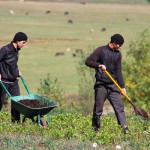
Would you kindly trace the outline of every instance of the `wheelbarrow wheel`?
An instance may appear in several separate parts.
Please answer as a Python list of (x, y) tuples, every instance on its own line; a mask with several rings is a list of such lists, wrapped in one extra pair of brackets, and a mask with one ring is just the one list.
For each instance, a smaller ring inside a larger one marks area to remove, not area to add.
[(40, 119), (40, 125), (46, 127), (48, 124), (46, 120), (42, 117)]

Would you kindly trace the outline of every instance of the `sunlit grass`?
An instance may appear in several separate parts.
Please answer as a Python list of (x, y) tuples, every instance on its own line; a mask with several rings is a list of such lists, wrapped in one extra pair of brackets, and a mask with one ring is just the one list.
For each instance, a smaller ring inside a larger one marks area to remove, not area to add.
[[(62, 88), (66, 90), (66, 94), (78, 94), (78, 85), (79, 77), (76, 71), (76, 66), (78, 62), (78, 57), (74, 58), (72, 56), (76, 49), (80, 48), (86, 51), (90, 46), (95, 47), (106, 44), (108, 43), (112, 34), (117, 33), (123, 34), (125, 38), (125, 43), (122, 49), (123, 59), (125, 59), (125, 55), (128, 50), (128, 46), (131, 41), (134, 40), (138, 33), (146, 29), (150, 30), (150, 24), (149, 19), (150, 15), (149, 13), (150, 5), (131, 5), (123, 4), (125, 5), (115, 4), (91, 4), (82, 5), (79, 3), (54, 3), (40, 2), (36, 3), (32, 2), (12, 2), (0, 1), (0, 22), (1, 26), (0, 31), (0, 45), (4, 45), (11, 41), (15, 33), (19, 31), (23, 31), (27, 33), (29, 37), (28, 43), (25, 46), (20, 52), (19, 67), (23, 74), (31, 91), (35, 93), (39, 85), (40, 79), (44, 77), (49, 73), (50, 73), (53, 79), (57, 78), (60, 83)], [(61, 51), (65, 53), (65, 56), (55, 57), (55, 53)], [(50, 10), (52, 12), (49, 14), (45, 14), (46, 10)], [(68, 21), (69, 19), (73, 20), (73, 24), (69, 24)], [(10, 15), (10, 10), (14, 10), (14, 15)], [(64, 15), (65, 10), (69, 12), (69, 15)], [(100, 31), (102, 28), (106, 28), (105, 32)], [(26, 91), (22, 88), (20, 88), (22, 92)], [(89, 32), (93, 28), (93, 33)], [(129, 17), (129, 21), (125, 20)], [(25, 14), (28, 12), (28, 15)]]

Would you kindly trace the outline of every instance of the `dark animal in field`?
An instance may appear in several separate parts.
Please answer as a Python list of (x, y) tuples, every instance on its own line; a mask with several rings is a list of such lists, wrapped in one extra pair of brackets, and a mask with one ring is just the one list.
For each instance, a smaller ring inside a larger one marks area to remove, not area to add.
[(65, 10), (64, 15), (69, 15), (69, 13), (70, 12), (66, 11)]
[(58, 52), (54, 54), (56, 55), (54, 56), (64, 56), (64, 52)]
[(74, 53), (71, 55), (74, 57), (76, 57), (76, 54)]
[(84, 5), (87, 3), (85, 2), (79, 2)]
[(25, 14), (27, 17), (29, 13), (27, 12)]
[(78, 53), (82, 53), (84, 51), (81, 49), (76, 49), (75, 52)]
[(52, 11), (48, 10), (44, 13), (46, 14), (50, 14), (51, 12)]
[(129, 21), (131, 19), (127, 18), (126, 17), (126, 21)]
[(73, 20), (70, 20), (69, 18), (68, 23), (73, 24)]
[(106, 28), (102, 28), (101, 30), (102, 32), (106, 31)]

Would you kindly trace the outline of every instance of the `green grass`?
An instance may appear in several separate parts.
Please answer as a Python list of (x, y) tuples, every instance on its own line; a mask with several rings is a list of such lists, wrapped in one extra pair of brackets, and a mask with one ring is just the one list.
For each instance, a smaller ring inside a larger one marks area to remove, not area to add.
[[(66, 91), (66, 95), (73, 94), (78, 94), (78, 87), (79, 77), (76, 70), (76, 66), (78, 62), (79, 57), (73, 58), (72, 55), (74, 52), (75, 54), (75, 49), (80, 48), (86, 51), (90, 46), (95, 47), (108, 43), (111, 35), (115, 33), (121, 33), (125, 38), (125, 43), (122, 51), (125, 60), (125, 56), (127, 49), (128, 51), (128, 46), (131, 40), (134, 40), (138, 33), (146, 29), (150, 30), (150, 21), (149, 23), (150, 13), (149, 15), (150, 5), (139, 5), (117, 4), (94, 4), (90, 3), (86, 5), (82, 5), (78, 3), (57, 3), (37, 2), (39, 3), (31, 2), (15, 2), (0, 1), (0, 26), (1, 24), (0, 33), (0, 45), (4, 45), (11, 41), (15, 33), (19, 31), (22, 31), (27, 33), (29, 37), (28, 43), (25, 46), (20, 52), (19, 67), (22, 72), (29, 87), (32, 92), (36, 93), (38, 88), (40, 84), (40, 79), (46, 77), (47, 73), (50, 73), (53, 79), (57, 78), (60, 83), (61, 87)], [(62, 50), (65, 54), (65, 56), (55, 57), (55, 53)], [(72, 24), (68, 24), (68, 19), (72, 19), (74, 23)], [(64, 12), (69, 10), (69, 15), (65, 17)], [(9, 14), (9, 10), (14, 10), (14, 15)], [(51, 14), (45, 14), (46, 10), (51, 10)], [(105, 32), (100, 32), (103, 27), (107, 28)], [(25, 91), (23, 87), (20, 88), (23, 94)], [(94, 33), (90, 33), (91, 28), (94, 29)], [(129, 21), (126, 21), (126, 17), (130, 19)], [(28, 16), (25, 16), (26, 12), (28, 12)], [(72, 50), (67, 51), (68, 48)]]
[(44, 149), (49, 150), (47, 149), (58, 150), (71, 150), (69, 149), (78, 150), (84, 150), (82, 149), (90, 150), (94, 150), (93, 143), (97, 143), (97, 149), (103, 149), (105, 150), (110, 149), (115, 150), (116, 145), (121, 145), (122, 149), (135, 150), (139, 149), (142, 150), (148, 150), (150, 137), (149, 135), (150, 131), (150, 122), (143, 119), (142, 117), (131, 114), (127, 116), (127, 121), (130, 129), (130, 133), (126, 135), (122, 134), (122, 129), (118, 126), (116, 118), (113, 112), (108, 115), (103, 115), (101, 118), (101, 126), (100, 130), (96, 133), (92, 130), (91, 125), (91, 115), (86, 116), (76, 113), (59, 113), (55, 108), (55, 112), (51, 112), (50, 120), (50, 124), (45, 128), (32, 123), (28, 118), (24, 124), (10, 124), (10, 115), (7, 111), (0, 112), (0, 141), (1, 149), (5, 150), (8, 149), (12, 150), (19, 149), (32, 149), (39, 150)]

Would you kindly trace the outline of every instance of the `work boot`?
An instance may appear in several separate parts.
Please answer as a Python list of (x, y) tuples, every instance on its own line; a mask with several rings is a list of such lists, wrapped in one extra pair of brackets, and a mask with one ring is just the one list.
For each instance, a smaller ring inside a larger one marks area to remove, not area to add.
[(92, 118), (92, 127), (95, 132), (99, 132), (98, 131), (100, 127), (100, 117), (98, 116), (96, 116)]
[(98, 132), (99, 130), (100, 129), (94, 126), (92, 126), (92, 128), (94, 132)]
[(128, 134), (130, 131), (128, 127), (129, 126), (123, 126), (122, 132), (125, 134)]

